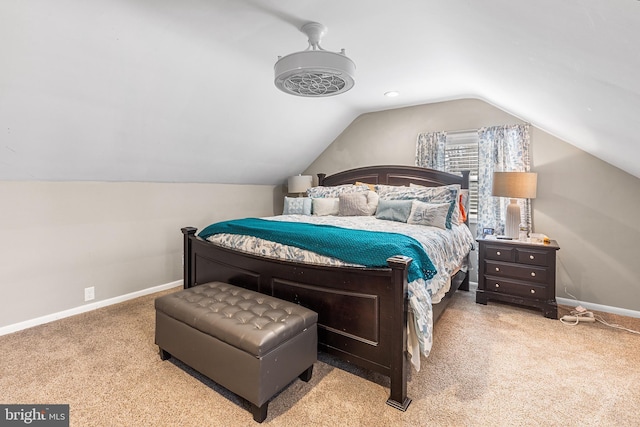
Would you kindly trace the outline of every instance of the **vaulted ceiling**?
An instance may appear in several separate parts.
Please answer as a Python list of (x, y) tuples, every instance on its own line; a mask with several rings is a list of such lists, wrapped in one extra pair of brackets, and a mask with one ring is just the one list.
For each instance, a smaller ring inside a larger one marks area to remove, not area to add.
[[(461, 98), (480, 98), (640, 178), (640, 144), (637, 127), (640, 111), (640, 0), (405, 0), (397, 1), (343, 0), (56, 0), (3, 0), (0, 6), (0, 180), (80, 180), (251, 183), (280, 183), (288, 176), (303, 171), (358, 115), (367, 112)], [(345, 94), (326, 98), (299, 98), (279, 92), (273, 84), (273, 67), (278, 56), (306, 49), (308, 40), (299, 28), (308, 21), (318, 21), (329, 28), (321, 47), (334, 52), (344, 48), (357, 65), (355, 87)], [(393, 89), (401, 95), (390, 99), (382, 95)]]

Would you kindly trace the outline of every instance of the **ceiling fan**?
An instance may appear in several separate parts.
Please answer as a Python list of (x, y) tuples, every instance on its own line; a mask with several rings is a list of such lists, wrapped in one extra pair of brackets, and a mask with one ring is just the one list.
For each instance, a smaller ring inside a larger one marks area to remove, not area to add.
[(325, 26), (316, 22), (308, 22), (302, 26), (300, 30), (307, 34), (309, 45), (306, 50), (279, 57), (274, 67), (275, 73), (275, 84), (277, 88), (286, 93), (304, 97), (324, 97), (336, 95), (346, 92), (354, 86), (355, 63), (346, 56), (344, 48), (339, 52), (333, 52), (325, 50), (320, 46), (320, 39), (328, 32)]

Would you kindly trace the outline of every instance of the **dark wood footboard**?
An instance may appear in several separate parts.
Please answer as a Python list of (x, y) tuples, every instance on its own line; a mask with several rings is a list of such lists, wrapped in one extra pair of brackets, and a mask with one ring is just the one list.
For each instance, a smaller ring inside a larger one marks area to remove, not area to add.
[(391, 381), (391, 393), (388, 404), (405, 411), (411, 401), (406, 394), (407, 361), (405, 355), (406, 351), (407, 299), (407, 270), (412, 259), (405, 257), (393, 257), (388, 260), (388, 268), (337, 267), (303, 264), (260, 257), (227, 249), (210, 243), (197, 237), (195, 227), (182, 228), (184, 235), (185, 288), (212, 281), (222, 281), (289, 301), (293, 301), (318, 313), (318, 341), (321, 350), (355, 364), (390, 377)]

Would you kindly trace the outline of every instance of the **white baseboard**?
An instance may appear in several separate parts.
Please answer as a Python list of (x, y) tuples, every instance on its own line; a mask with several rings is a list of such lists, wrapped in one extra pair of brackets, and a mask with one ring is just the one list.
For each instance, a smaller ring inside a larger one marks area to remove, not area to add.
[[(576, 307), (579, 305), (587, 309), (601, 312), (636, 318), (640, 318), (640, 311), (631, 310), (622, 308), (615, 307), (592, 303), (580, 301), (573, 299), (571, 299), (556, 297), (556, 303), (571, 307)], [(477, 289), (477, 282), (470, 282), (470, 289)]]
[(609, 306), (602, 305), (598, 304), (579, 301), (573, 299), (561, 298), (556, 297), (557, 304), (567, 305), (565, 306), (575, 307), (579, 305), (587, 309), (597, 311), (636, 318), (640, 318), (640, 311), (636, 311), (632, 310)]
[(6, 326), (0, 328), (0, 336), (6, 335), (18, 331), (64, 318), (94, 310), (157, 292), (170, 289), (178, 286), (182, 286), (183, 282), (181, 279), (173, 282), (145, 289), (127, 294), (85, 305), (29, 320)]
[[(87, 312), (143, 296), (169, 289), (182, 285), (183, 281), (179, 280), (173, 282), (145, 289), (116, 297), (77, 307), (48, 315), (10, 325), (0, 327), (0, 336), (6, 335), (15, 332), (32, 327), (75, 315)], [(558, 304), (574, 307), (580, 305), (586, 309), (636, 318), (640, 318), (640, 311), (626, 309), (579, 301), (572, 299), (561, 298), (557, 297), (556, 300)], [(470, 283), (472, 288), (477, 287), (477, 282)]]

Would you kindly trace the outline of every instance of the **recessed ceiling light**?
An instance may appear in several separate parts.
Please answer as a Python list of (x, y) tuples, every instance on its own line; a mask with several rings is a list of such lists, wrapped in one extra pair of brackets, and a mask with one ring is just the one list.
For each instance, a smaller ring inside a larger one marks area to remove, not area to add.
[(395, 91), (389, 91), (384, 93), (384, 95), (388, 97), (395, 97), (399, 95), (399, 92)]

